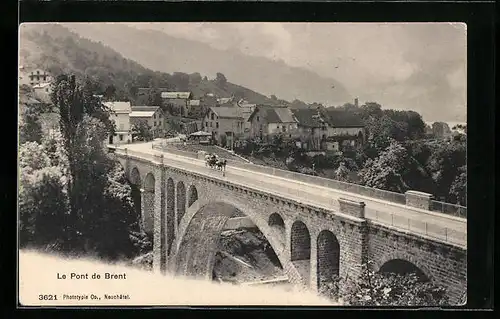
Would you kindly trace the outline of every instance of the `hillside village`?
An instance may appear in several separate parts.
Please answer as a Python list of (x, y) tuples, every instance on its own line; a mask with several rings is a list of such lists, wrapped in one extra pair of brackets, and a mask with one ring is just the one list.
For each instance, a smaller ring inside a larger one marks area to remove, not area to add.
[[(148, 140), (173, 137), (181, 135), (189, 139), (190, 135), (201, 131), (207, 133), (206, 143), (220, 146), (232, 150), (246, 140), (269, 141), (278, 137), (286, 141), (292, 141), (300, 148), (311, 154), (327, 153), (340, 154), (344, 148), (361, 147), (368, 137), (366, 128), (361, 118), (345, 109), (327, 108), (321, 105), (316, 106), (272, 105), (256, 104), (234, 96), (226, 97), (218, 96), (213, 93), (207, 93), (202, 96), (196, 96), (191, 92), (170, 91), (165, 88), (138, 88), (135, 100), (106, 100), (103, 95), (99, 95), (111, 113), (116, 127), (115, 136), (110, 136), (107, 143), (112, 144), (130, 143), (139, 140)], [(31, 103), (39, 103), (50, 104), (51, 83), (54, 77), (43, 69), (31, 69), (21, 66), (19, 72), (19, 84), (32, 88)], [(427, 126), (427, 134), (442, 138), (449, 137), (452, 132), (446, 123), (437, 122), (433, 127)], [(357, 97), (352, 105), (356, 108), (360, 108)], [(161, 98), (151, 98), (152, 94)]]

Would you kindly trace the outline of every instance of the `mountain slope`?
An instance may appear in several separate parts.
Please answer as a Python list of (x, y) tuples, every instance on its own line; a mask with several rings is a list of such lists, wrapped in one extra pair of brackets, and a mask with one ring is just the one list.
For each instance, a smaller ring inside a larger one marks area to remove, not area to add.
[(152, 81), (159, 87), (166, 87), (173, 90), (191, 90), (195, 97), (200, 97), (207, 93), (214, 93), (219, 96), (226, 97), (233, 95), (245, 97), (249, 102), (273, 104), (273, 100), (263, 95), (241, 86), (228, 82), (223, 86), (213, 80), (203, 79), (200, 74), (189, 74), (179, 73), (171, 75), (166, 73), (153, 71), (130, 59), (126, 59), (116, 51), (99, 42), (95, 42), (82, 37), (59, 24), (23, 24), (20, 30), (20, 65), (28, 66), (34, 68), (43, 68), (54, 74), (59, 74), (63, 72), (71, 72), (81, 77), (87, 75), (96, 78), (101, 85), (102, 91), (108, 85), (114, 85), (119, 92), (119, 96), (128, 96), (130, 87), (148, 87)]
[(310, 103), (319, 102), (330, 104), (342, 104), (351, 100), (351, 96), (340, 82), (333, 79), (324, 78), (310, 71), (299, 68), (291, 67), (283, 63), (263, 58), (248, 56), (236, 51), (214, 49), (208, 45), (198, 42), (173, 37), (159, 31), (141, 30), (121, 24), (73, 24), (65, 26), (87, 38), (105, 43), (125, 56), (134, 60), (151, 69), (166, 72), (198, 72), (213, 77), (218, 72), (223, 73), (231, 82), (239, 84), (270, 96), (272, 94), (289, 101), (299, 99)]

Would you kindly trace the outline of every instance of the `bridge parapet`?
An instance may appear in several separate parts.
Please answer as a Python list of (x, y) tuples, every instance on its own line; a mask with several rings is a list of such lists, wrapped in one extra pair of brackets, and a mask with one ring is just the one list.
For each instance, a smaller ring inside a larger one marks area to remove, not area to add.
[(340, 212), (349, 215), (359, 218), (364, 219), (365, 217), (365, 203), (360, 201), (355, 201), (343, 198), (339, 198)]
[[(341, 191), (349, 192), (363, 196), (382, 200), (417, 208), (422, 208), (428, 211), (433, 211), (462, 218), (466, 218), (467, 214), (467, 208), (463, 206), (448, 203), (444, 203), (433, 201), (432, 198), (426, 198), (426, 195), (433, 195), (415, 191), (409, 191), (409, 195), (364, 186), (356, 184), (315, 176), (280, 169), (276, 168), (228, 159), (228, 165), (235, 167), (288, 179), (292, 179), (301, 182), (334, 189)], [(160, 151), (191, 158), (200, 159), (200, 154), (196, 152), (183, 151), (170, 147), (166, 147), (163, 145), (157, 145), (153, 144), (152, 147)]]
[[(344, 206), (341, 210), (341, 203), (338, 199), (327, 202), (316, 201), (314, 192), (308, 197), (303, 197), (300, 188), (289, 188), (281, 189), (277, 192), (271, 189), (264, 189), (256, 184), (248, 183), (233, 179), (230, 171), (223, 177), (214, 171), (201, 172), (197, 169), (191, 170), (190, 166), (195, 164), (188, 164), (186, 168), (181, 160), (174, 159), (165, 154), (165, 160), (161, 160), (161, 152), (147, 153), (117, 148), (116, 153), (121, 160), (123, 166), (131, 168), (131, 162), (137, 161), (154, 166), (162, 165), (168, 171), (198, 179), (203, 182), (214, 183), (230, 189), (238, 193), (272, 202), (286, 208), (293, 208), (307, 215), (312, 214), (320, 215), (326, 218), (336, 218), (358, 226), (367, 220), (389, 226), (404, 232), (408, 231), (422, 235), (431, 237), (435, 240), (465, 247), (467, 242), (466, 220), (453, 220), (454, 223), (452, 227), (438, 223), (422, 220), (419, 214), (428, 214), (432, 218), (431, 212), (414, 207), (406, 206), (411, 215), (406, 216), (397, 211), (391, 210), (389, 206), (387, 208), (370, 206), (370, 202), (355, 196), (342, 196)], [(356, 206), (362, 200), (367, 206), (348, 208), (350, 202)], [(402, 206), (395, 209), (406, 209)], [(269, 168), (273, 171), (278, 169)], [(246, 165), (250, 164), (240, 163)]]
[(407, 206), (423, 209), (427, 210), (431, 210), (431, 202), (433, 198), (433, 194), (423, 193), (425, 192), (414, 191), (410, 190), (405, 193), (405, 202)]

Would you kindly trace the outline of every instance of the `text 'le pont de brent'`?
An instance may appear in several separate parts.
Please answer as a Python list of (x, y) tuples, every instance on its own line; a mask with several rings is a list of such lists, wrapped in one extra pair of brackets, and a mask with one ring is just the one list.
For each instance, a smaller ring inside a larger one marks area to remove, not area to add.
[(66, 274), (57, 273), (57, 279), (71, 279), (78, 280), (95, 279), (116, 280), (116, 279), (121, 280), (127, 279), (126, 274), (127, 273), (122, 273), (118, 274), (114, 273), (110, 273), (106, 272), (102, 274), (96, 273), (89, 275), (89, 273), (73, 273), (73, 272), (69, 274), (69, 276)]

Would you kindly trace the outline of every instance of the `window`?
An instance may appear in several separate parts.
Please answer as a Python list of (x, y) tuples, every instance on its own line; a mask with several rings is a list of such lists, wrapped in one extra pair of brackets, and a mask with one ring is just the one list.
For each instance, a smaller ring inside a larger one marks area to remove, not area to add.
[(219, 128), (219, 124), (220, 123), (216, 122), (216, 128)]
[(286, 127), (284, 124), (282, 127), (282, 132), (286, 132)]
[(50, 90), (47, 88), (46, 87), (45, 92), (48, 92)]
[(211, 116), (211, 120), (214, 120), (214, 113), (212, 113)]
[(212, 127), (212, 122), (210, 122), (210, 127)]
[(156, 114), (153, 114), (153, 119), (156, 119)]
[(154, 128), (156, 125), (156, 121), (154, 121), (153, 124)]
[(208, 122), (204, 123), (207, 124), (204, 126), (208, 127)]
[(257, 116), (257, 121), (260, 121), (260, 118), (261, 117)]
[(119, 136), (120, 141), (123, 141), (123, 136), (121, 133)]
[(159, 118), (162, 118), (162, 113), (159, 113)]

